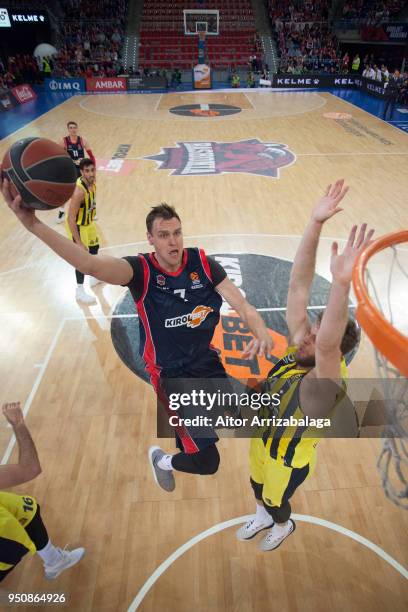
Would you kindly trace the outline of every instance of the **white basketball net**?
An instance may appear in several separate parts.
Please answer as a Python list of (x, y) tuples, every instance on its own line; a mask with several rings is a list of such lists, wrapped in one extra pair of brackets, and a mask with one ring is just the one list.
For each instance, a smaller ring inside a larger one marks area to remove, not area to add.
[[(377, 463), (381, 474), (382, 482), (387, 497), (399, 506), (408, 509), (408, 379), (404, 376), (374, 347), (378, 373), (382, 384), (388, 416), (388, 422), (382, 434), (383, 442), (382, 450)], [(390, 247), (373, 257), (373, 271), (366, 269), (366, 282), (372, 301), (385, 318), (397, 329), (408, 336), (407, 326), (408, 322), (407, 310), (408, 306), (408, 252), (394, 247)], [(375, 273), (380, 271), (388, 270), (387, 275)], [(383, 277), (378, 281), (378, 276)], [(406, 356), (408, 362), (408, 352)]]

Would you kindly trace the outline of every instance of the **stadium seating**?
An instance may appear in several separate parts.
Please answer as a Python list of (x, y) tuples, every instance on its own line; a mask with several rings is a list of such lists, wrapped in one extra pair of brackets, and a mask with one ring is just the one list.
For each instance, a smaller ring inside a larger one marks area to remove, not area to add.
[(213, 68), (225, 68), (231, 66), (247, 66), (250, 56), (260, 51), (259, 45), (254, 24), (254, 19), (250, 0), (208, 0), (203, 4), (194, 1), (178, 0), (173, 0), (169, 3), (163, 1), (145, 0), (144, 5), (141, 26), (141, 44), (139, 52), (139, 65), (144, 67), (171, 68), (177, 67), (186, 69), (197, 63), (198, 41), (196, 36), (188, 36), (184, 34), (183, 9), (218, 9), (220, 17), (218, 36), (208, 35), (206, 39), (206, 52), (207, 60)]

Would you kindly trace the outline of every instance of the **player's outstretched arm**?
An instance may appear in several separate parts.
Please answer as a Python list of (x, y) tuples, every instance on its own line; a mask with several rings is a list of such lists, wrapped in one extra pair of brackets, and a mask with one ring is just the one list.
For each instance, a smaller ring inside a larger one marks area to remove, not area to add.
[(96, 164), (96, 160), (92, 150), (91, 149), (91, 148), (88, 141), (83, 136), (82, 141), (88, 157), (92, 161), (95, 166)]
[(341, 376), (341, 344), (348, 320), (348, 313), (349, 295), (354, 264), (364, 248), (370, 243), (375, 230), (367, 230), (367, 225), (363, 224), (358, 232), (357, 226), (353, 226), (343, 253), (339, 254), (337, 242), (333, 242), (330, 268), (333, 278), (327, 306), (325, 310), (316, 336), (315, 349), (316, 366), (305, 378), (302, 382), (300, 392), (303, 411), (311, 417), (324, 417), (329, 413), (334, 404)]
[(26, 229), (35, 235), (52, 249), (56, 253), (75, 268), (84, 274), (93, 276), (107, 283), (119, 285), (126, 285), (133, 278), (133, 270), (129, 263), (123, 259), (108, 256), (92, 255), (85, 249), (57, 232), (39, 220), (33, 209), (28, 209), (22, 206), (22, 201), (20, 195), (13, 199), (10, 191), (8, 179), (2, 179), (1, 188), (6, 203)]
[(17, 441), (19, 453), (19, 459), (18, 464), (4, 465), (0, 466), (0, 488), (6, 488), (18, 485), (29, 481), (33, 479), (41, 473), (41, 467), (35, 445), (32, 439), (29, 431), (25, 424), (23, 414), (20, 408), (20, 402), (3, 404), (3, 414), (12, 427)]
[(363, 250), (370, 242), (374, 233), (373, 229), (367, 231), (367, 224), (363, 224), (358, 232), (358, 226), (353, 226), (343, 253), (338, 253), (338, 244), (333, 242), (330, 267), (332, 275), (332, 284), (328, 303), (323, 315), (316, 338), (316, 369), (318, 377), (327, 378), (339, 372), (339, 364), (334, 363), (334, 356), (340, 354), (340, 346), (348, 319), (348, 302), (354, 264)]
[(348, 187), (344, 185), (344, 178), (335, 182), (334, 186), (329, 185), (324, 195), (313, 209), (310, 221), (306, 228), (295, 256), (291, 272), (287, 301), (286, 319), (291, 343), (296, 344), (301, 341), (310, 327), (307, 311), (310, 290), (315, 272), (316, 254), (322, 227), (325, 222), (343, 209), (338, 206), (348, 191)]
[(247, 346), (242, 356), (251, 359), (256, 355), (261, 356), (270, 354), (274, 345), (273, 340), (269, 333), (263, 320), (255, 308), (255, 307), (248, 303), (236, 286), (232, 282), (230, 279), (226, 278), (215, 287), (220, 294), (239, 315), (255, 337)]

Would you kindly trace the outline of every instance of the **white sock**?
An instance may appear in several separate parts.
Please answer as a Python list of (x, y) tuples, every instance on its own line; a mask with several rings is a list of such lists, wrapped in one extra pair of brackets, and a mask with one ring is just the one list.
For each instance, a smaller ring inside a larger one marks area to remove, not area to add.
[(271, 521), (271, 517), (263, 505), (256, 504), (256, 508), (255, 523), (257, 524), (261, 524), (268, 523)]
[(157, 466), (162, 469), (165, 470), (169, 471), (173, 469), (172, 466), (172, 455), (166, 454), (168, 455), (164, 455), (157, 463)]
[(77, 289), (81, 290), (81, 289), (83, 290), (84, 289), (84, 285), (82, 284), (77, 284)]
[(53, 544), (49, 540), (46, 546), (42, 549), (37, 551), (37, 553), (41, 558), (44, 564), (49, 566), (54, 565), (59, 561), (61, 557), (60, 553)]
[(286, 535), (288, 532), (291, 524), (288, 520), (286, 523), (279, 524), (275, 523), (273, 527), (273, 533), (278, 537)]

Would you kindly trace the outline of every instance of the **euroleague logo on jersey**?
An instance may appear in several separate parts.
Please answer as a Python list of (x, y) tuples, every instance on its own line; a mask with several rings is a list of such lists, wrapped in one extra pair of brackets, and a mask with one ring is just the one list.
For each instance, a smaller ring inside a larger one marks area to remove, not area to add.
[(192, 272), (190, 275), (190, 279), (192, 280), (192, 284), (191, 289), (199, 289), (203, 287), (203, 285), (201, 282), (201, 280), (198, 273), (196, 272)]
[(279, 172), (280, 168), (291, 165), (296, 161), (296, 157), (286, 144), (271, 142), (262, 142), (259, 138), (241, 141), (224, 143), (215, 141), (205, 142), (177, 142), (175, 147), (164, 147), (159, 154), (141, 158), (155, 161), (158, 165), (157, 170), (173, 170), (170, 175), (188, 176), (211, 175), (231, 173), (244, 173), (279, 178)]
[(213, 312), (213, 308), (203, 305), (199, 305), (194, 308), (192, 312), (185, 315), (180, 316), (168, 319), (165, 320), (165, 327), (168, 328), (180, 327), (185, 326), (189, 328), (195, 328), (199, 327), (211, 312)]

